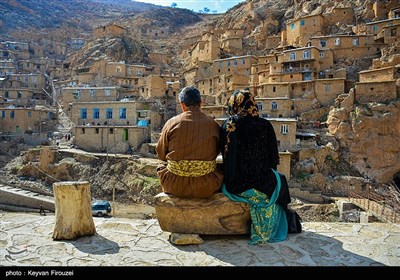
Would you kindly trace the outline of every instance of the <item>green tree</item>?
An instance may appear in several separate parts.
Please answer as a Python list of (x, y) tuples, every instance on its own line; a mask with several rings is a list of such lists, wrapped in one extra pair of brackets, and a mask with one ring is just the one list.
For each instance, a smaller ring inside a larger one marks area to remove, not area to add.
[(171, 5), (172, 8), (176, 8), (177, 7), (177, 3), (173, 2)]
[(210, 9), (206, 7), (203, 8), (204, 13), (209, 13), (210, 11)]

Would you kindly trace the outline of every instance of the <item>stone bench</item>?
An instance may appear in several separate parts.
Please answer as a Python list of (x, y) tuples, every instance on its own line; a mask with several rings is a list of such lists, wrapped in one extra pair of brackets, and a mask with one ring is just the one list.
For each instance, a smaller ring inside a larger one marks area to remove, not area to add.
[(193, 234), (216, 235), (237, 235), (250, 233), (251, 220), (249, 206), (245, 203), (235, 202), (231, 200), (222, 193), (215, 193), (212, 197), (204, 199), (184, 198), (180, 198), (162, 193), (155, 196), (155, 209), (160, 228), (164, 231), (174, 233)]

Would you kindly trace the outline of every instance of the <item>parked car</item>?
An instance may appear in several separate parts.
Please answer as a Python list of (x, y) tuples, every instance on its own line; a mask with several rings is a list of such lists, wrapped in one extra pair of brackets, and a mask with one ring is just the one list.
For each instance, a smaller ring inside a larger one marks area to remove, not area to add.
[(107, 201), (101, 200), (97, 200), (99, 201), (94, 201), (92, 204), (92, 215), (102, 217), (100, 216), (108, 215), (110, 212), (111, 214), (111, 206), (109, 202)]

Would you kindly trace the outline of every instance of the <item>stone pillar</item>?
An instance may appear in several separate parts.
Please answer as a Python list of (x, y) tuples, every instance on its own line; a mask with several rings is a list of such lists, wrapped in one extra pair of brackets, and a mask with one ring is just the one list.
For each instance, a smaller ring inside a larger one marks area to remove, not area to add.
[(81, 182), (58, 182), (53, 184), (53, 188), (55, 203), (55, 214), (56, 218), (54, 231), (52, 236), (53, 240), (74, 239), (81, 236), (92, 235), (96, 233), (96, 232), (91, 209), (91, 201), (90, 184), (86, 181)]

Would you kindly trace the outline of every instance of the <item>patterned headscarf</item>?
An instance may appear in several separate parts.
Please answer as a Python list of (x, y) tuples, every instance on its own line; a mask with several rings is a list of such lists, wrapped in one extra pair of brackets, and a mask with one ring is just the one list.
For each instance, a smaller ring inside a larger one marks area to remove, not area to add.
[(240, 90), (235, 90), (230, 98), (229, 97), (228, 104), (228, 114), (231, 116), (235, 115), (244, 116), (258, 116), (258, 108), (254, 98), (254, 94), (250, 92), (251, 91), (248, 88)]
[(236, 128), (236, 122), (239, 117), (243, 117), (248, 116), (257, 117), (259, 116), (258, 109), (257, 105), (254, 98), (254, 94), (250, 92), (249, 88), (245, 88), (247, 89), (235, 90), (231, 96), (228, 101), (228, 107), (227, 111), (230, 116), (226, 124), (226, 132), (227, 130), (226, 143), (224, 148), (224, 152), (227, 153), (228, 149), (228, 145), (230, 144), (230, 139), (235, 132)]

